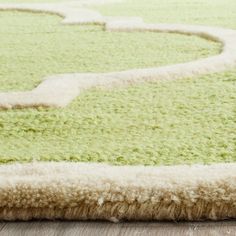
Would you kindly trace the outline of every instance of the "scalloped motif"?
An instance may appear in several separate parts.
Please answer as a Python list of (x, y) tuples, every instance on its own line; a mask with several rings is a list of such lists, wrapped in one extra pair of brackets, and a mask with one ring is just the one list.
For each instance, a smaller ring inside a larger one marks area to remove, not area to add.
[(0, 93), (0, 108), (4, 109), (34, 107), (65, 107), (83, 91), (83, 90), (98, 86), (106, 87), (110, 87), (122, 85), (126, 85), (148, 81), (153, 81), (163, 79), (175, 79), (204, 74), (212, 72), (218, 72), (230, 67), (236, 67), (236, 30), (212, 27), (178, 24), (147, 24), (143, 22), (142, 18), (136, 17), (104, 17), (95, 11), (84, 8), (84, 6), (98, 1), (97, 3), (104, 3), (104, 0), (92, 0), (88, 2), (83, 1), (52, 4), (51, 3), (35, 4), (0, 4), (0, 10), (13, 10), (39, 12), (47, 12), (59, 15), (63, 17), (62, 24), (92, 24), (94, 23), (104, 25), (104, 31), (127, 31), (131, 32), (138, 31), (166, 32), (200, 36), (209, 40), (221, 42), (224, 45), (221, 54), (203, 59), (185, 63), (178, 64), (155, 68), (135, 69), (120, 72), (102, 73), (83, 73), (63, 74), (46, 77), (40, 85), (31, 91), (17, 92), (6, 92)]

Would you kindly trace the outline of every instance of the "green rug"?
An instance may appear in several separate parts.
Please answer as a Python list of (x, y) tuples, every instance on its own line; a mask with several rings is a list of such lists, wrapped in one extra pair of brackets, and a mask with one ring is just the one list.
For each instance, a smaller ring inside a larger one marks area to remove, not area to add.
[[(208, 164), (230, 163), (233, 167), (236, 159), (236, 67), (226, 71), (177, 80), (153, 82), (109, 89), (91, 89), (83, 92), (66, 108), (35, 108), (0, 110), (0, 161), (2, 169), (0, 173), (4, 176), (9, 166), (20, 165), (19, 173), (32, 174), (46, 179), (44, 170), (38, 170), (33, 165), (38, 162), (63, 162), (62, 166), (56, 168), (56, 163), (46, 168), (63, 173), (63, 165), (72, 171), (74, 176), (78, 173), (89, 173), (92, 177), (97, 168), (91, 170), (87, 163), (99, 163), (119, 166), (136, 165), (157, 167), (158, 176), (167, 176), (170, 171), (166, 172), (163, 166), (170, 166), (189, 164), (209, 165), (213, 174), (216, 167)], [(222, 48), (222, 44), (195, 36), (176, 34), (149, 32), (105, 32), (102, 25), (61, 25), (61, 17), (44, 13), (39, 13), (12, 11), (0, 11), (0, 65), (0, 92), (31, 90), (41, 83), (43, 77), (56, 74), (124, 71), (129, 69), (158, 67), (187, 62), (219, 54)], [(228, 207), (236, 196), (233, 182), (224, 192), (230, 199), (218, 213), (217, 209), (217, 198), (211, 201), (209, 196), (203, 200), (197, 195), (195, 203), (203, 201), (203, 207), (208, 205), (213, 208), (206, 213), (193, 210), (193, 205), (186, 207), (176, 203), (172, 195), (166, 204), (158, 203), (166, 209), (170, 206), (169, 213), (165, 214), (155, 206), (155, 213), (150, 212), (150, 201), (142, 200), (143, 205), (135, 198), (135, 203), (130, 207), (127, 198), (125, 205), (114, 207), (110, 212), (111, 197), (102, 209), (104, 198), (96, 198), (88, 200), (84, 190), (73, 182), (77, 192), (75, 196), (84, 196), (78, 202), (84, 206), (78, 210), (76, 203), (64, 204), (61, 199), (71, 198), (60, 193), (61, 198), (57, 198), (52, 186), (40, 182), (39, 187), (32, 187), (30, 194), (16, 201), (22, 202), (34, 193), (39, 196), (30, 207), (37, 208), (38, 213), (29, 214), (20, 204), (17, 211), (11, 203), (0, 205), (0, 218), (9, 220), (16, 219), (48, 218), (77, 219), (107, 219), (113, 221), (121, 219), (170, 219), (179, 220), (218, 219), (236, 217), (236, 207)], [(146, 22), (159, 23), (177, 23), (200, 24), (236, 29), (236, 1), (228, 0), (226, 5), (223, 0), (180, 1), (139, 0), (123, 2), (89, 7), (104, 15), (115, 16), (141, 16)], [(48, 196), (53, 210), (49, 211), (40, 196), (43, 186), (52, 194)], [(177, 166), (176, 175), (183, 181), (182, 173), (186, 170), (186, 177), (191, 175), (191, 171)], [(74, 167), (67, 166), (67, 162), (86, 162), (78, 170)], [(196, 188), (201, 192), (200, 185), (193, 187), (188, 181), (188, 185), (180, 185), (189, 190), (188, 195)], [(91, 206), (96, 209), (96, 213), (92, 213), (83, 205), (87, 201), (92, 201)], [(112, 173), (104, 169), (99, 169), (98, 173), (110, 175), (116, 178)], [(134, 189), (134, 195), (146, 188), (142, 185)], [(24, 189), (24, 181), (18, 185), (11, 188)], [(122, 197), (115, 194), (116, 202), (125, 201)], [(177, 191), (172, 189), (165, 192), (162, 197)], [(0, 200), (4, 201), (6, 195), (5, 190), (0, 195)], [(37, 2), (57, 2), (59, 1), (21, 1), (26, 3)], [(0, 3), (18, 3), (18, 1), (10, 1), (0, 0)], [(203, 169), (192, 169), (197, 176)], [(236, 178), (234, 172), (230, 169), (232, 180)], [(102, 188), (94, 194), (101, 196)], [(53, 205), (55, 200), (63, 205)], [(100, 183), (100, 176), (93, 176)], [(201, 176), (192, 181), (200, 182)], [(130, 175), (125, 168), (124, 176)], [(122, 183), (132, 181), (124, 178)], [(220, 171), (229, 168), (220, 166)], [(227, 178), (223, 175), (224, 185)], [(102, 178), (102, 184), (108, 183)], [(95, 182), (89, 188), (95, 188)], [(30, 167), (25, 162), (34, 164)], [(142, 172), (135, 172), (136, 177)], [(140, 213), (142, 206), (145, 213)], [(9, 211), (5, 214), (5, 206)], [(175, 209), (175, 213), (171, 214), (171, 210)], [(157, 186), (164, 191), (164, 187)], [(61, 184), (60, 179), (56, 184)], [(137, 186), (132, 182), (132, 187)], [(179, 210), (183, 206), (184, 211)], [(62, 211), (66, 208), (68, 212)]]

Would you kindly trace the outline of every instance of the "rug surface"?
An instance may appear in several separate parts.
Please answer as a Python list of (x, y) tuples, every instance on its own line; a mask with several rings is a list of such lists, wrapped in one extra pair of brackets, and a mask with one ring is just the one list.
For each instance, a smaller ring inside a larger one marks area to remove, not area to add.
[(178, 1), (140, 0), (109, 1), (93, 0), (89, 1), (29, 0), (0, 0), (0, 186), (0, 219), (6, 220), (55, 219), (103, 219), (112, 221), (127, 220), (195, 220), (236, 218), (236, 31), (236, 2), (219, 0)]

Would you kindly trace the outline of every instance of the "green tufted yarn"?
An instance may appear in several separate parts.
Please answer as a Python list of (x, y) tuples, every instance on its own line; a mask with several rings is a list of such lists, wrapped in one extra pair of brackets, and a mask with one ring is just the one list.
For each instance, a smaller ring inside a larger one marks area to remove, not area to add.
[[(235, 108), (236, 94), (236, 71), (232, 70), (221, 73), (208, 75), (200, 77), (168, 82), (148, 83), (127, 88), (120, 88), (107, 91), (95, 90), (87, 91), (82, 94), (69, 106), (63, 109), (31, 109), (0, 111), (0, 162), (5, 163), (18, 161), (25, 162), (36, 160), (41, 160), (99, 162), (106, 162), (119, 165), (124, 164), (142, 164), (147, 165), (231, 162), (236, 161), (236, 112)], [(1, 57), (0, 63), (7, 66), (0, 69), (0, 90), (6, 91), (31, 89), (38, 84), (43, 76), (56, 73), (123, 70), (131, 68), (162, 65), (188, 61), (218, 53), (220, 45), (195, 37), (179, 35), (148, 33), (104, 33), (99, 26), (60, 26), (60, 18), (55, 16), (14, 12), (0, 12)], [(233, 25), (226, 20), (222, 20), (222, 24)], [(104, 6), (104, 12), (113, 6)], [(163, 16), (159, 16), (163, 21), (167, 20)], [(198, 20), (200, 24), (203, 19)], [(153, 20), (158, 19), (153, 16)], [(7, 35), (2, 34), (7, 31)], [(115, 42), (118, 46), (114, 47)]]

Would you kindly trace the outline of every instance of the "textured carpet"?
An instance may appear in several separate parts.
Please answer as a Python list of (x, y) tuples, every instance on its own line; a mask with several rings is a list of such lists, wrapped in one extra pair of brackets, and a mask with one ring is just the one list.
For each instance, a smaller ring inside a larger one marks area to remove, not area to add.
[(1, 68), (0, 83), (0, 90), (4, 91), (33, 89), (41, 81), (44, 76), (63, 73), (80, 72), (103, 72), (120, 71), (135, 68), (140, 68), (160, 66), (185, 62), (216, 54), (220, 51), (220, 44), (208, 41), (195, 36), (187, 36), (176, 34), (140, 32), (133, 33), (117, 32), (104, 32), (101, 26), (76, 26), (60, 25), (61, 17), (44, 14), (39, 14), (16, 12), (8, 12), (0, 11), (0, 36), (1, 43), (0, 47), (1, 53), (0, 63), (5, 66)]
[[(75, 219), (107, 219), (114, 221), (121, 219), (171, 219), (175, 220), (218, 219), (236, 217), (236, 209), (233, 203), (236, 199), (235, 190), (236, 132), (236, 70), (232, 69), (224, 72), (173, 81), (164, 81), (108, 90), (94, 89), (82, 93), (72, 104), (62, 109), (50, 109), (40, 108), (0, 110), (0, 160), (2, 168), (0, 172), (4, 178), (1, 194), (0, 217), (4, 219), (58, 218)], [(0, 11), (0, 29), (1, 51), (0, 90), (11, 91), (33, 89), (45, 75), (76, 72), (106, 72), (166, 65), (189, 61), (214, 55), (220, 52), (221, 44), (192, 36), (161, 33), (127, 33), (103, 32), (101, 26), (68, 26), (59, 24), (61, 18), (51, 15)], [(213, 1), (167, 1), (166, 5), (158, 1), (148, 1), (148, 3), (136, 0), (122, 3), (93, 7), (105, 15), (118, 15), (141, 16), (149, 22), (166, 22), (204, 24), (236, 28), (235, 18), (236, 6), (235, 1), (229, 1), (226, 6), (222, 0), (214, 1), (214, 7), (207, 12)], [(27, 165), (2, 165), (6, 163), (30, 162), (34, 161), (63, 161), (101, 163), (107, 163), (115, 165), (142, 165), (156, 166), (157, 170), (134, 169), (129, 180), (129, 172), (123, 167), (114, 170), (114, 175), (108, 167), (87, 166), (77, 167), (77, 163), (65, 170), (68, 175), (63, 174), (63, 164), (50, 164), (44, 168)], [(211, 164), (214, 163), (231, 163), (227, 173), (222, 173), (228, 166), (221, 166), (192, 167), (196, 177), (191, 180), (191, 170), (186, 167), (176, 167), (178, 175), (174, 173), (174, 167), (166, 169), (161, 165), (198, 164)], [(45, 180), (51, 169), (58, 179), (53, 186)], [(29, 208), (37, 209), (29, 214), (28, 210), (22, 210), (24, 201)], [(10, 174), (15, 167), (17, 175), (11, 179)], [(31, 176), (35, 180), (25, 183), (26, 176)], [(139, 186), (134, 180), (141, 175)], [(148, 179), (154, 181), (152, 186), (146, 183)], [(16, 200), (10, 200), (16, 190)], [(139, 197), (146, 185), (146, 193)], [(126, 195), (129, 188), (134, 195)], [(119, 177), (123, 170), (125, 174), (123, 179)], [(92, 179), (98, 180), (98, 189)], [(69, 185), (63, 185), (66, 178)], [(186, 171), (186, 175), (181, 176), (182, 171)], [(27, 203), (33, 195), (32, 203)], [(50, 205), (54, 210), (46, 210)], [(75, 169), (70, 176), (71, 167)], [(77, 174), (85, 171), (86, 175)], [(42, 200), (48, 196), (49, 201)], [(89, 200), (85, 196), (93, 196)], [(107, 186), (106, 192), (102, 186)], [(95, 214), (91, 209), (96, 209)], [(41, 176), (41, 182), (37, 180)]]

